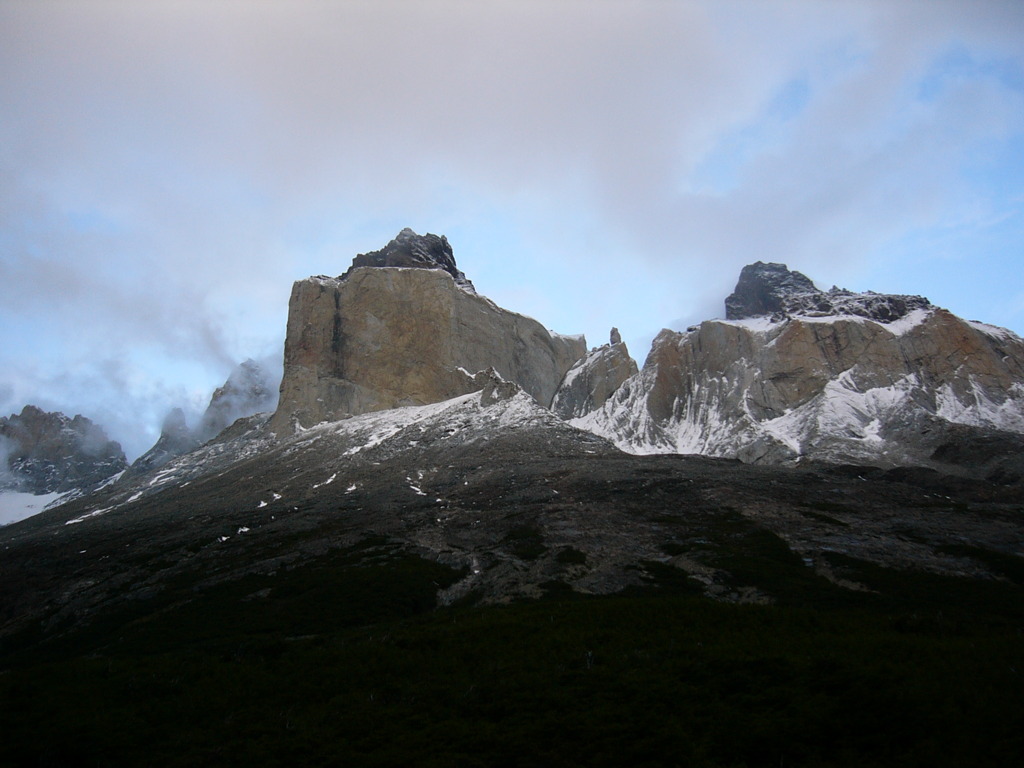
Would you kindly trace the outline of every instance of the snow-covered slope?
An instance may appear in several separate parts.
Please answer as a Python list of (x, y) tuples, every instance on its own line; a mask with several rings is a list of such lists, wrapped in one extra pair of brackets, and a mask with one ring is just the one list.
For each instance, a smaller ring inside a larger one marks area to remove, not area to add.
[[(613, 440), (621, 449), (635, 453), (691, 453), (738, 458), (750, 462), (778, 462), (803, 458), (888, 464), (928, 464), (956, 426), (1024, 434), (1024, 341), (1008, 330), (961, 319), (919, 297), (854, 294), (836, 289), (825, 293), (771, 269), (771, 289), (783, 292), (781, 297), (748, 286), (746, 303), (764, 307), (765, 314), (709, 321), (682, 333), (665, 330), (657, 337), (642, 371), (624, 383), (603, 407), (570, 423)], [(730, 307), (735, 315), (744, 304), (733, 295)]]
[[(299, 474), (310, 477), (303, 491), (330, 484), (347, 482), (346, 472), (353, 467), (373, 464), (408, 454), (412, 463), (424, 449), (466, 449), (500, 437), (507, 439), (520, 435), (552, 444), (559, 440), (611, 447), (594, 436), (571, 427), (516, 386), (492, 373), (480, 376), (485, 380), (483, 389), (442, 402), (369, 413), (333, 422), (324, 422), (279, 438), (269, 428), (266, 414), (240, 420), (214, 440), (143, 476), (132, 476), (91, 498), (92, 504), (66, 521), (69, 526), (101, 516), (168, 490), (217, 479), (252, 462), (252, 493), (263, 494), (260, 500), (264, 505), (281, 499), (282, 488), (274, 488), (266, 467), (270, 466), (288, 476), (288, 485), (293, 486)], [(262, 492), (261, 483), (272, 483)]]

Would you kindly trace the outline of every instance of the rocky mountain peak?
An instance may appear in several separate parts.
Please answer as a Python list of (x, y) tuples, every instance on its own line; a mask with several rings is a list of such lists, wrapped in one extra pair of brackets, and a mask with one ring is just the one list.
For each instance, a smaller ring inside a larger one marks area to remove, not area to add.
[(778, 320), (796, 316), (815, 317), (858, 316), (884, 323), (889, 323), (904, 317), (914, 310), (933, 308), (928, 299), (920, 296), (881, 294), (872, 292), (858, 293), (836, 287), (823, 291), (815, 287), (812, 281), (800, 272), (789, 270), (785, 264), (759, 262), (743, 267), (735, 290), (725, 301), (727, 319), (732, 320), (766, 316)]
[(351, 266), (339, 279), (346, 279), (353, 270), (362, 267), (384, 267), (440, 269), (451, 275), (460, 286), (473, 289), (471, 281), (457, 268), (452, 248), (446, 237), (433, 234), (420, 235), (409, 228), (405, 228), (382, 249), (363, 254), (359, 254), (354, 258)]
[(62, 492), (95, 484), (126, 468), (127, 461), (119, 443), (110, 440), (103, 429), (84, 416), (77, 415), (72, 418), (58, 412), (47, 412), (33, 405), (26, 405), (21, 413), (0, 419), (0, 437), (3, 441), (5, 484), (15, 489), (36, 494)]
[(252, 359), (247, 359), (233, 370), (224, 384), (216, 389), (197, 427), (193, 430), (188, 424), (184, 412), (179, 408), (172, 409), (165, 418), (158, 442), (131, 465), (132, 473), (144, 473), (161, 467), (174, 458), (190, 451), (216, 436), (237, 420), (259, 413), (273, 411), (277, 404), (278, 392), (274, 374)]
[(818, 292), (812, 281), (800, 272), (789, 270), (785, 264), (757, 262), (743, 268), (734, 292), (725, 301), (727, 319), (733, 320), (768, 315), (784, 311), (786, 299), (795, 295)]
[(277, 381), (258, 363), (251, 359), (247, 359), (233, 370), (224, 385), (216, 389), (196, 431), (196, 437), (201, 443), (215, 436), (236, 420), (256, 413), (273, 411), (277, 403), (278, 394)]
[(162, 425), (161, 433), (161, 437), (166, 437), (172, 439), (182, 440), (191, 435), (185, 415), (182, 409), (175, 407), (166, 416)]
[(610, 334), (610, 343), (593, 348), (566, 373), (552, 402), (551, 410), (560, 417), (567, 420), (582, 417), (603, 406), (625, 381), (638, 373), (637, 364), (631, 357), (618, 329), (613, 327)]
[[(315, 277), (295, 282), (290, 300), (280, 400), (270, 428), (277, 434), (375, 411), (440, 402), (478, 390), (482, 385), (474, 380), (474, 373), (492, 368), (547, 408), (567, 371), (586, 354), (586, 339), (552, 334), (537, 321), (502, 308), (477, 293), (456, 267), (447, 238), (404, 230), (382, 250), (356, 256), (351, 269), (338, 279)], [(363, 269), (359, 267), (392, 267), (388, 269)]]

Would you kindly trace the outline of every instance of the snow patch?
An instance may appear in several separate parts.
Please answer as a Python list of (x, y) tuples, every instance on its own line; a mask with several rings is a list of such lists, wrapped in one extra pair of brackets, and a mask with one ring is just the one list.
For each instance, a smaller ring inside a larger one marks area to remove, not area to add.
[(314, 484), (311, 488), (316, 489), (329, 484), (333, 482), (337, 478), (337, 473), (331, 475), (328, 479), (320, 483)]
[[(418, 495), (423, 496), (427, 495), (411, 478), (407, 476), (406, 479), (409, 484), (410, 489), (411, 489)], [(422, 478), (423, 471), (419, 472), (419, 477)]]
[(98, 517), (111, 511), (116, 507), (108, 507), (92, 511), (79, 517), (66, 521), (64, 525), (71, 525), (79, 523), (91, 518)]
[(756, 332), (766, 332), (772, 330), (781, 326), (786, 321), (775, 321), (769, 316), (759, 316), (755, 317), (745, 318), (734, 320), (719, 320), (713, 321), (740, 327)]
[(822, 392), (804, 404), (777, 418), (762, 422), (758, 426), (768, 435), (782, 443), (798, 454), (804, 453), (803, 446), (813, 438), (825, 436), (840, 437), (877, 445), (882, 442), (881, 431), (883, 423), (897, 419), (898, 412), (909, 405), (913, 391), (920, 386), (916, 375), (908, 374), (889, 386), (868, 388), (862, 391), (856, 384), (855, 370), (850, 369), (826, 384)]
[(107, 487), (118, 481), (125, 473), (125, 469), (105, 479), (100, 485), (96, 486), (96, 491)]
[(1015, 341), (1024, 344), (1024, 340), (1012, 331), (1008, 329), (976, 321), (965, 321), (967, 325), (989, 336), (1005, 342)]
[(933, 315), (933, 310), (926, 308), (919, 308), (913, 310), (903, 317), (889, 323), (883, 323), (882, 326), (891, 333), (898, 336), (904, 334), (923, 323)]
[(974, 426), (988, 427), (1013, 432), (1024, 433), (1024, 384), (1016, 383), (1007, 391), (1005, 399), (1001, 401), (993, 400), (977, 382), (974, 377), (970, 377), (968, 387), (962, 398), (957, 396), (950, 384), (944, 384), (938, 390), (936, 396), (937, 415), (951, 422)]

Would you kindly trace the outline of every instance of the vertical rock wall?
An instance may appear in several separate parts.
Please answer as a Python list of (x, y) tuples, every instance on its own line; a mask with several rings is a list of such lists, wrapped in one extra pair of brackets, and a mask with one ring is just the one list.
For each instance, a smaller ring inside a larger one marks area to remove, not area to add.
[(342, 278), (313, 277), (295, 283), (290, 300), (280, 404), (270, 426), (280, 434), (321, 422), (372, 411), (442, 401), (477, 389), (471, 377), (478, 371), (493, 368), (503, 377), (516, 383), (547, 408), (567, 370), (587, 352), (584, 338), (552, 335), (535, 320), (503, 309), (460, 284), (445, 269), (380, 267), (355, 267)]

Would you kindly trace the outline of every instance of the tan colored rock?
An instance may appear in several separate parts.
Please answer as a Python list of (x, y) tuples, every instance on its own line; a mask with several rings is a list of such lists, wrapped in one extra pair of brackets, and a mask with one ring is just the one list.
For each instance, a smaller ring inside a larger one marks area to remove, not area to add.
[(349, 271), (343, 279), (313, 277), (295, 283), (290, 301), (280, 402), (270, 427), (279, 432), (372, 411), (437, 402), (480, 389), (472, 375), (491, 367), (503, 378), (516, 383), (547, 408), (564, 373), (587, 351), (584, 338), (553, 335), (532, 319), (500, 308), (491, 301), (462, 286), (444, 269), (422, 268), (360, 267)]
[(613, 328), (612, 338), (618, 341), (593, 349), (569, 370), (553, 399), (551, 409), (555, 414), (564, 419), (578, 418), (600, 408), (625, 380), (638, 373), (637, 364), (630, 356), (626, 346)]
[(686, 332), (664, 330), (657, 336), (642, 372), (622, 385), (603, 408), (572, 423), (610, 437), (626, 450), (695, 453), (771, 462), (809, 456), (829, 460), (927, 464), (955, 424), (1024, 434), (1024, 341), (1007, 330), (963, 320), (944, 310), (929, 306), (889, 324), (851, 315), (827, 318), (795, 316), (774, 322), (767, 318), (706, 322)]

